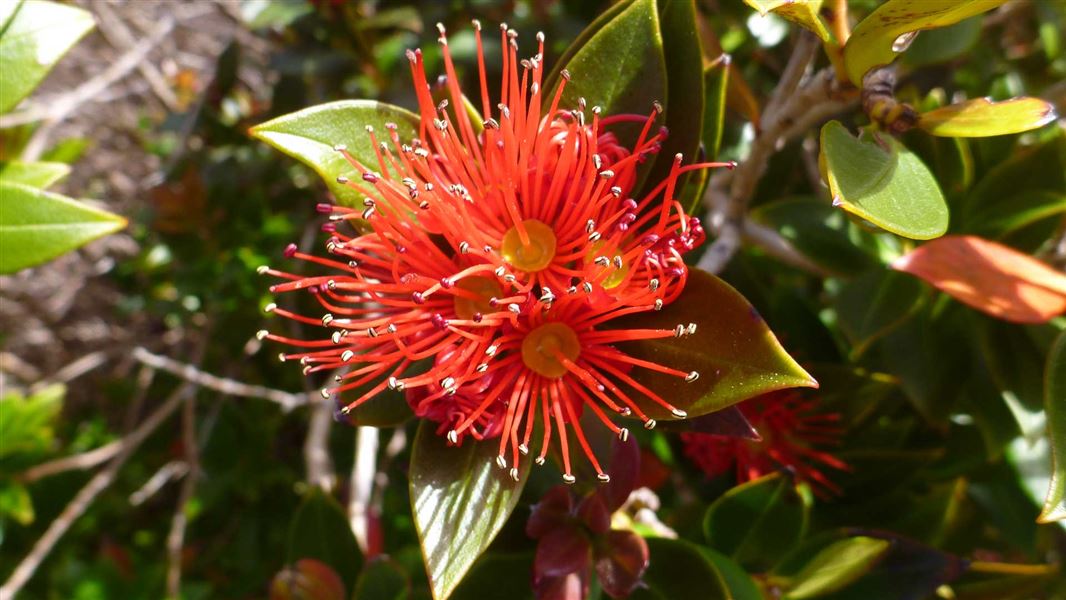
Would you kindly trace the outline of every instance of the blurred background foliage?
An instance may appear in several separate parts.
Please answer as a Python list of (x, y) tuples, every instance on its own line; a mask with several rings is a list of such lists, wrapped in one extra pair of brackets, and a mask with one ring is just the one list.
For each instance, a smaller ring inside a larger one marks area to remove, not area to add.
[[(0, 578), (6, 578), (92, 476), (90, 469), (31, 476), (36, 465), (113, 444), (180, 389), (181, 379), (132, 356), (136, 346), (230, 380), (296, 393), (316, 388), (294, 368), (278, 368), (275, 353), (254, 339), (270, 297), (255, 267), (278, 262), (288, 242), (308, 249), (323, 241), (315, 208), (327, 191), (314, 172), (247, 136), (249, 126), (315, 104), (343, 98), (372, 98), (411, 108), (415, 103), (404, 49), (422, 47), (428, 74), (443, 71), (433, 23), (447, 25), (452, 53), (468, 86), (477, 73), (471, 19), (513, 26), (528, 49), (537, 30), (546, 33), (549, 66), (610, 1), (424, 1), (244, 0), (242, 2), (82, 4), (100, 24), (26, 103), (39, 108), (98, 73), (125, 48), (115, 23), (139, 40), (170, 19), (169, 37), (143, 59), (154, 66), (122, 78), (111, 98), (97, 95), (66, 122), (33, 121), (0, 129), (0, 159), (18, 158), (36, 142), (36, 157), (74, 165), (61, 189), (71, 196), (95, 198), (130, 221), (128, 230), (51, 264), (2, 279), (3, 407), (0, 426)], [(791, 589), (792, 597), (877, 598), (1053, 598), (1066, 596), (1059, 566), (1066, 550), (1061, 524), (1036, 525), (1051, 468), (1042, 409), (1045, 356), (1065, 322), (1023, 326), (992, 320), (885, 266), (913, 244), (851, 220), (833, 206), (817, 172), (817, 128), (774, 154), (753, 196), (752, 217), (790, 241), (824, 272), (814, 276), (745, 245), (721, 275), (753, 303), (792, 354), (821, 381), (820, 410), (840, 413), (847, 433), (833, 451), (851, 470), (828, 474), (842, 493), (820, 498), (770, 480), (735, 489), (732, 476), (707, 477), (685, 458), (676, 434), (641, 431), (641, 482), (659, 495), (658, 520), (700, 549), (693, 560), (715, 564), (714, 581), (739, 599)], [(136, 450), (35, 572), (20, 599), (160, 598), (167, 595), (168, 564), (180, 566), (182, 598), (264, 598), (275, 575), (300, 558), (321, 558), (340, 575), (346, 595), (369, 598), (429, 597), (404, 477), (413, 427), (382, 431), (370, 531), (357, 551), (345, 518), (356, 430), (326, 422), (328, 458), (315, 457), (305, 441), (322, 422), (308, 406), (286, 411), (273, 401), (203, 390), (187, 401), (191, 422), (174, 415)], [(965, 140), (908, 133), (903, 139), (935, 173), (952, 211), (951, 232), (977, 232), (1062, 267), (1066, 147), (1060, 122), (1031, 133)], [(921, 107), (953, 98), (1038, 96), (1066, 109), (1066, 5), (1055, 1), (1015, 0), (996, 11), (920, 36), (907, 52), (898, 97)], [(775, 16), (763, 17), (738, 0), (699, 0), (697, 4), (706, 65), (727, 51), (733, 67), (719, 159), (744, 159), (765, 101), (779, 79), (800, 29)], [(454, 597), (526, 597), (535, 542), (524, 534), (529, 510), (557, 480), (535, 469), (515, 514)], [(660, 573), (654, 559), (685, 551), (652, 545), (651, 593), (673, 598), (656, 581), (680, 580), (700, 590), (702, 570)], [(817, 589), (818, 551), (832, 547), (827, 556), (854, 557), (852, 564), (829, 566), (850, 576)], [(317, 598), (338, 598), (326, 575), (296, 565), (281, 576), (318, 582)], [(713, 533), (705, 529), (731, 502), (758, 508), (751, 518), (724, 519)], [(176, 555), (167, 551), (176, 509), (189, 521)], [(499, 40), (487, 35), (486, 64), (498, 79)], [(868, 14), (879, 2), (852, 0), (853, 15)], [(855, 109), (841, 117), (850, 126), (868, 121)], [(151, 69), (163, 78), (164, 93), (147, 83)], [(804, 523), (799, 530), (758, 525), (767, 522)]]

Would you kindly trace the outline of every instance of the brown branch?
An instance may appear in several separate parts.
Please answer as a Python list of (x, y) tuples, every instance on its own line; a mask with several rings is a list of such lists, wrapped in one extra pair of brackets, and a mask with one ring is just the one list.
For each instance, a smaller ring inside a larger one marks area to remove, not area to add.
[(199, 477), (200, 467), (198, 441), (196, 434), (195, 411), (195, 395), (190, 395), (184, 401), (182, 415), (182, 436), (184, 453), (189, 470), (183, 482), (166, 541), (167, 555), (166, 589), (168, 598), (176, 600), (180, 598), (182, 567), (182, 559), (187, 519), (186, 509), (193, 495)]
[(152, 353), (142, 347), (135, 347), (132, 354), (133, 358), (141, 363), (169, 373), (185, 380), (193, 382), (202, 387), (230, 396), (265, 399), (279, 404), (286, 413), (297, 407), (307, 404), (307, 397), (256, 385), (252, 385), (222, 378), (200, 370), (191, 365)]

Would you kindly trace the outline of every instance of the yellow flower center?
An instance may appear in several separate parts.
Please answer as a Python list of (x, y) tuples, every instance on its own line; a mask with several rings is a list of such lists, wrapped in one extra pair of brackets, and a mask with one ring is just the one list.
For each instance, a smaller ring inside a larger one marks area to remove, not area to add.
[(456, 293), (454, 300), (454, 308), (456, 315), (462, 319), (470, 319), (477, 313), (489, 313), (497, 311), (489, 303), (492, 297), (502, 297), (503, 289), (496, 280), (491, 278), (474, 276), (461, 279), (456, 283), (455, 287), (470, 293), (477, 297), (473, 297)]
[(513, 267), (524, 272), (534, 272), (541, 271), (550, 264), (555, 255), (556, 247), (556, 238), (551, 228), (539, 220), (528, 219), (523, 221), (522, 225), (527, 235), (528, 243), (524, 243), (517, 227), (510, 228), (504, 235), (501, 246), (501, 252), (504, 259)]
[(570, 361), (574, 361), (580, 353), (580, 343), (577, 335), (568, 325), (558, 322), (552, 322), (540, 326), (528, 333), (522, 343), (521, 351), (523, 362), (528, 368), (545, 377), (552, 378), (559, 378), (566, 374), (567, 370), (563, 363), (559, 359), (557, 355), (561, 355)]
[[(621, 267), (616, 267), (613, 256), (606, 256), (612, 261), (608, 266), (596, 265), (592, 266), (594, 276), (600, 276), (605, 270), (610, 273), (601, 281), (601, 286), (605, 289), (611, 289), (616, 287), (621, 284), (629, 272), (630, 268), (628, 261), (623, 260)], [(599, 241), (592, 244), (586, 256), (585, 261), (591, 265), (597, 258), (601, 256), (600, 251), (605, 245), (604, 241)]]

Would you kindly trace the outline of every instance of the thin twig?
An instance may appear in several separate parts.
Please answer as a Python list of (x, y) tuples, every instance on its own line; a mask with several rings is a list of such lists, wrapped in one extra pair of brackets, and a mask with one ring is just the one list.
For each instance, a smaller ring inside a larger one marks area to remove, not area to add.
[[(71, 470), (87, 470), (110, 460), (121, 452), (130, 442), (130, 436), (124, 437), (87, 452), (65, 457), (31, 467), (18, 476), (19, 480), (25, 483), (31, 483), (40, 479)], [(138, 385), (136, 394), (133, 399), (124, 430), (128, 432), (134, 429), (136, 417), (139, 413), (148, 389), (155, 375), (155, 368), (146, 365), (142, 367), (137, 379)]]
[(279, 404), (285, 413), (308, 403), (306, 397), (261, 386), (247, 384), (219, 377), (202, 371), (191, 365), (152, 353), (142, 347), (135, 347), (131, 356), (137, 361), (189, 381), (194, 382), (203, 387), (230, 396), (265, 399)]
[[(718, 236), (698, 262), (699, 268), (714, 273), (720, 273), (739, 248), (747, 232), (746, 221), (747, 206), (772, 156), (788, 141), (802, 135), (822, 121), (850, 106), (851, 102), (838, 99), (835, 95), (833, 71), (824, 68), (797, 89), (796, 73), (802, 72), (815, 54), (805, 43), (802, 53), (796, 52), (786, 69), (787, 78), (783, 78), (778, 87), (788, 93), (773, 93), (781, 102), (772, 102), (774, 109), (763, 114), (763, 128), (753, 142), (748, 157), (738, 165), (728, 180), (729, 188), (728, 194), (721, 186), (723, 179), (712, 179), (707, 191), (710, 207), (705, 221)], [(812, 264), (792, 249), (790, 244), (779, 244), (775, 242), (768, 249), (780, 257), (787, 256), (791, 265)], [(764, 243), (770, 238), (762, 234), (748, 237)]]
[(332, 461), (328, 449), (328, 441), (333, 419), (332, 401), (319, 399), (313, 405), (304, 446), (305, 467), (309, 483), (328, 492), (332, 490), (336, 482), (336, 478)]
[(75, 496), (34, 545), (29, 554), (18, 564), (0, 590), (0, 599), (6, 600), (14, 598), (17, 593), (31, 577), (59, 540), (79, 517), (85, 512), (96, 497), (113, 483), (119, 470), (137, 447), (171, 415), (185, 398), (194, 392), (197, 385), (193, 382), (186, 381), (165, 400), (162, 405), (134, 430), (127, 438), (128, 442), (107, 466), (95, 475)]
[(166, 580), (167, 598), (177, 600), (180, 596), (182, 562), (185, 534), (188, 520), (186, 510), (194, 492), (199, 476), (200, 467), (198, 441), (196, 433), (195, 412), (195, 396), (191, 395), (184, 400), (182, 415), (182, 436), (184, 453), (188, 467), (188, 473), (183, 481), (166, 542), (167, 552), (167, 571)]
[(34, 384), (29, 388), (31, 393), (35, 392), (57, 383), (66, 383), (97, 368), (107, 362), (108, 357), (108, 353), (104, 351), (95, 351), (80, 358), (58, 370), (52, 375)]
[[(99, 27), (101, 32), (116, 49), (126, 49), (136, 45), (134, 36), (121, 20), (111, 9), (105, 1), (91, 4), (98, 18)], [(162, 74), (151, 61), (143, 60), (137, 64), (137, 68), (145, 79), (156, 96), (166, 107), (170, 112), (177, 112), (180, 108), (178, 99)]]
[(174, 25), (174, 20), (167, 16), (155, 28), (150, 35), (142, 40), (109, 67), (97, 76), (79, 86), (47, 107), (39, 110), (44, 114), (36, 114), (31, 110), (11, 114), (0, 117), (0, 128), (6, 128), (42, 119), (46, 121), (34, 133), (23, 150), (22, 160), (29, 161), (38, 159), (44, 150), (49, 136), (54, 127), (72, 113), (85, 102), (91, 100), (134, 69), (155, 46), (170, 33)]
[(356, 442), (352, 473), (351, 474), (348, 513), (351, 528), (360, 547), (365, 554), (368, 550), (369, 538), (369, 508), (374, 487), (379, 439), (379, 431), (376, 427), (358, 426), (356, 433)]

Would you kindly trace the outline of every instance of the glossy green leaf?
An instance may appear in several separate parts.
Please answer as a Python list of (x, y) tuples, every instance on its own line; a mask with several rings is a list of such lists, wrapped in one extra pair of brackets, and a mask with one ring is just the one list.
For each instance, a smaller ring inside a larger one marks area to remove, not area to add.
[(933, 135), (949, 137), (984, 137), (1019, 133), (1038, 128), (1055, 120), (1056, 113), (1053, 105), (1041, 99), (1029, 97), (1022, 97), (999, 102), (993, 102), (985, 97), (947, 106), (920, 114), (918, 127)]
[(408, 575), (397, 562), (385, 556), (380, 556), (367, 563), (364, 567), (356, 583), (352, 600), (406, 600), (410, 592), (411, 585)]
[(7, 393), (0, 397), (0, 452), (0, 460), (5, 460), (20, 454), (32, 455), (42, 453), (50, 449), (54, 439), (54, 423), (60, 412), (66, 389), (63, 385), (51, 385), (27, 397), (17, 393)]
[(899, 325), (920, 308), (926, 296), (924, 284), (912, 277), (886, 268), (877, 268), (847, 283), (841, 290), (834, 303), (840, 328), (851, 343), (853, 357), (864, 353), (870, 343), (883, 336)]
[(823, 200), (812, 197), (800, 197), (771, 202), (757, 207), (751, 211), (751, 218), (776, 230), (802, 254), (820, 266), (833, 273), (844, 275), (857, 275), (880, 264), (876, 254), (877, 242), (873, 235), (856, 224), (844, 213), (826, 204)]
[(766, 568), (773, 565), (801, 540), (806, 531), (812, 499), (809, 491), (796, 485), (790, 478), (778, 472), (731, 488), (710, 506), (704, 518), (703, 530), (710, 547), (734, 559), (746, 568)]
[[(655, 0), (636, 0), (599, 28), (563, 65), (572, 75), (566, 86), (561, 103), (562, 108), (576, 107), (580, 98), (585, 98), (588, 107), (600, 106), (604, 115), (628, 113), (645, 115), (650, 113), (654, 102), (659, 101), (667, 106), (667, 78), (659, 16)], [(628, 142), (635, 141), (639, 127), (619, 128), (632, 134), (621, 137)]]
[(380, 102), (365, 100), (345, 100), (315, 106), (277, 118), (254, 127), (249, 131), (252, 135), (309, 166), (321, 176), (340, 204), (348, 206), (362, 205), (362, 194), (336, 180), (341, 175), (356, 181), (362, 176), (334, 147), (344, 145), (352, 156), (371, 171), (382, 172), (368, 126), (373, 128), (373, 138), (379, 142), (389, 140), (388, 123), (395, 124), (400, 139), (406, 142), (418, 136), (419, 122), (418, 116), (404, 109)]
[(1036, 191), (1045, 191), (1062, 195), (1066, 192), (1066, 135), (1059, 133), (1050, 139), (1037, 145), (1012, 144), (1005, 160), (994, 162), (969, 193), (961, 200), (960, 222), (974, 224), (980, 212), (996, 207), (1004, 215), (1014, 206), (1014, 199), (1023, 192)]
[[(614, 320), (607, 325), (612, 328), (673, 329), (679, 324), (696, 323), (696, 333), (685, 337), (648, 340), (619, 344), (619, 348), (632, 356), (686, 372), (697, 371), (700, 377), (693, 382), (647, 369), (634, 369), (632, 377), (693, 417), (719, 410), (746, 399), (775, 390), (796, 387), (817, 387), (817, 383), (783, 348), (762, 318), (741, 294), (719, 278), (697, 269), (691, 269), (684, 291), (676, 301), (659, 311)], [(634, 399), (649, 416), (658, 419), (674, 418), (668, 411), (641, 395), (633, 395)]]
[(890, 546), (890, 541), (868, 537), (858, 536), (835, 542), (822, 550), (791, 580), (791, 584), (784, 597), (788, 600), (799, 600), (818, 597), (840, 589), (857, 580), (871, 570), (884, 555)]
[(831, 192), (835, 202), (845, 210), (897, 235), (915, 239), (931, 239), (944, 234), (947, 229), (949, 216), (947, 206), (935, 178), (917, 156), (890, 136), (874, 134), (863, 139), (852, 136), (842, 124), (832, 120), (824, 126), (821, 133), (821, 151)]
[(10, 273), (42, 263), (83, 245), (90, 241), (121, 229), (126, 226), (126, 220), (110, 213), (90, 207), (65, 196), (40, 190), (23, 184), (0, 182), (0, 273)]
[(819, 14), (823, 0), (744, 0), (746, 4), (762, 14), (773, 13), (805, 28), (814, 33), (824, 42), (830, 41), (832, 37)]
[[(602, 30), (607, 24), (612, 22), (617, 16), (631, 6), (635, 0), (619, 0), (601, 13), (590, 23), (580, 33), (567, 47), (555, 62), (551, 70), (545, 78), (543, 89), (554, 90), (559, 82), (561, 71), (571, 60), (588, 42), (591, 38)], [(545, 102), (549, 102), (553, 95), (545, 94)]]
[(682, 598), (698, 598), (706, 600), (726, 600), (732, 597), (725, 583), (712, 562), (701, 552), (699, 547), (682, 540), (652, 537), (646, 539), (650, 555), (649, 567), (642, 578), (646, 587), (638, 588), (628, 597), (633, 600), (670, 600)]
[(6, 29), (12, 19), (20, 8), (24, 0), (14, 0), (12, 1), (0, 3), (0, 32)]
[[(656, 158), (648, 179), (652, 187), (669, 175), (676, 154), (680, 153), (685, 163), (696, 162), (703, 128), (704, 100), (704, 81), (702, 63), (702, 52), (696, 18), (696, 8), (694, 0), (658, 0), (661, 7), (660, 24), (666, 70), (667, 94), (659, 100), (665, 102), (665, 123), (669, 134)], [(683, 174), (677, 182), (680, 190), (690, 178), (689, 174)]]
[(704, 72), (704, 79), (705, 99), (704, 103), (702, 139), (704, 146), (707, 160), (713, 161), (717, 159), (721, 146), (724, 129), (724, 121), (729, 81), (730, 67), (732, 59), (729, 55), (723, 54), (715, 63), (709, 66)]
[(521, 461), (517, 482), (496, 465), (498, 444), (468, 440), (459, 447), (449, 447), (443, 436), (437, 436), (434, 423), (421, 423), (414, 442), (409, 473), (410, 495), (415, 522), (433, 594), (437, 600), (447, 598), (502, 527), (514, 509), (526, 481), (532, 460)]
[(872, 68), (890, 64), (907, 45), (907, 38), (901, 36), (922, 30), (948, 26), (967, 18), (991, 10), (1007, 0), (888, 0), (855, 26), (845, 46), (844, 53), (847, 74), (855, 85), (860, 86), (864, 75)]
[(67, 164), (54, 162), (37, 162), (27, 163), (15, 161), (0, 162), (0, 183), (17, 183), (37, 188), (44, 189), (68, 175), (71, 169)]
[(18, 8), (0, 35), (0, 70), (3, 74), (3, 83), (0, 87), (0, 114), (8, 112), (33, 91), (63, 55), (87, 33), (94, 27), (94, 20), (89, 12), (73, 6), (42, 0), (26, 0)]
[(334, 499), (315, 486), (304, 499), (294, 515), (290, 525), (286, 561), (290, 565), (301, 559), (309, 558), (323, 562), (334, 570), (340, 576), (348, 590), (352, 589), (362, 566), (363, 558), (344, 510)]
[(1005, 198), (990, 205), (975, 207), (973, 214), (960, 224), (959, 233), (968, 233), (991, 239), (1000, 239), (1037, 222), (1059, 216), (1066, 212), (1066, 193), (1038, 190), (1028, 190)]
[(1048, 423), (1048, 433), (1052, 448), (1052, 469), (1051, 480), (1042, 510), (1038, 522), (1045, 523), (1066, 519), (1066, 331), (1059, 335), (1048, 356), (1045, 371), (1044, 407)]
[(700, 550), (716, 569), (729, 593), (732, 600), (764, 600), (764, 597), (754, 579), (738, 564), (733, 560), (720, 552), (701, 546)]
[(965, 19), (953, 25), (938, 29), (924, 31), (914, 39), (910, 46), (904, 54), (902, 61), (907, 65), (913, 67), (944, 63), (966, 55), (979, 41), (982, 28), (982, 18), (978, 16)]

